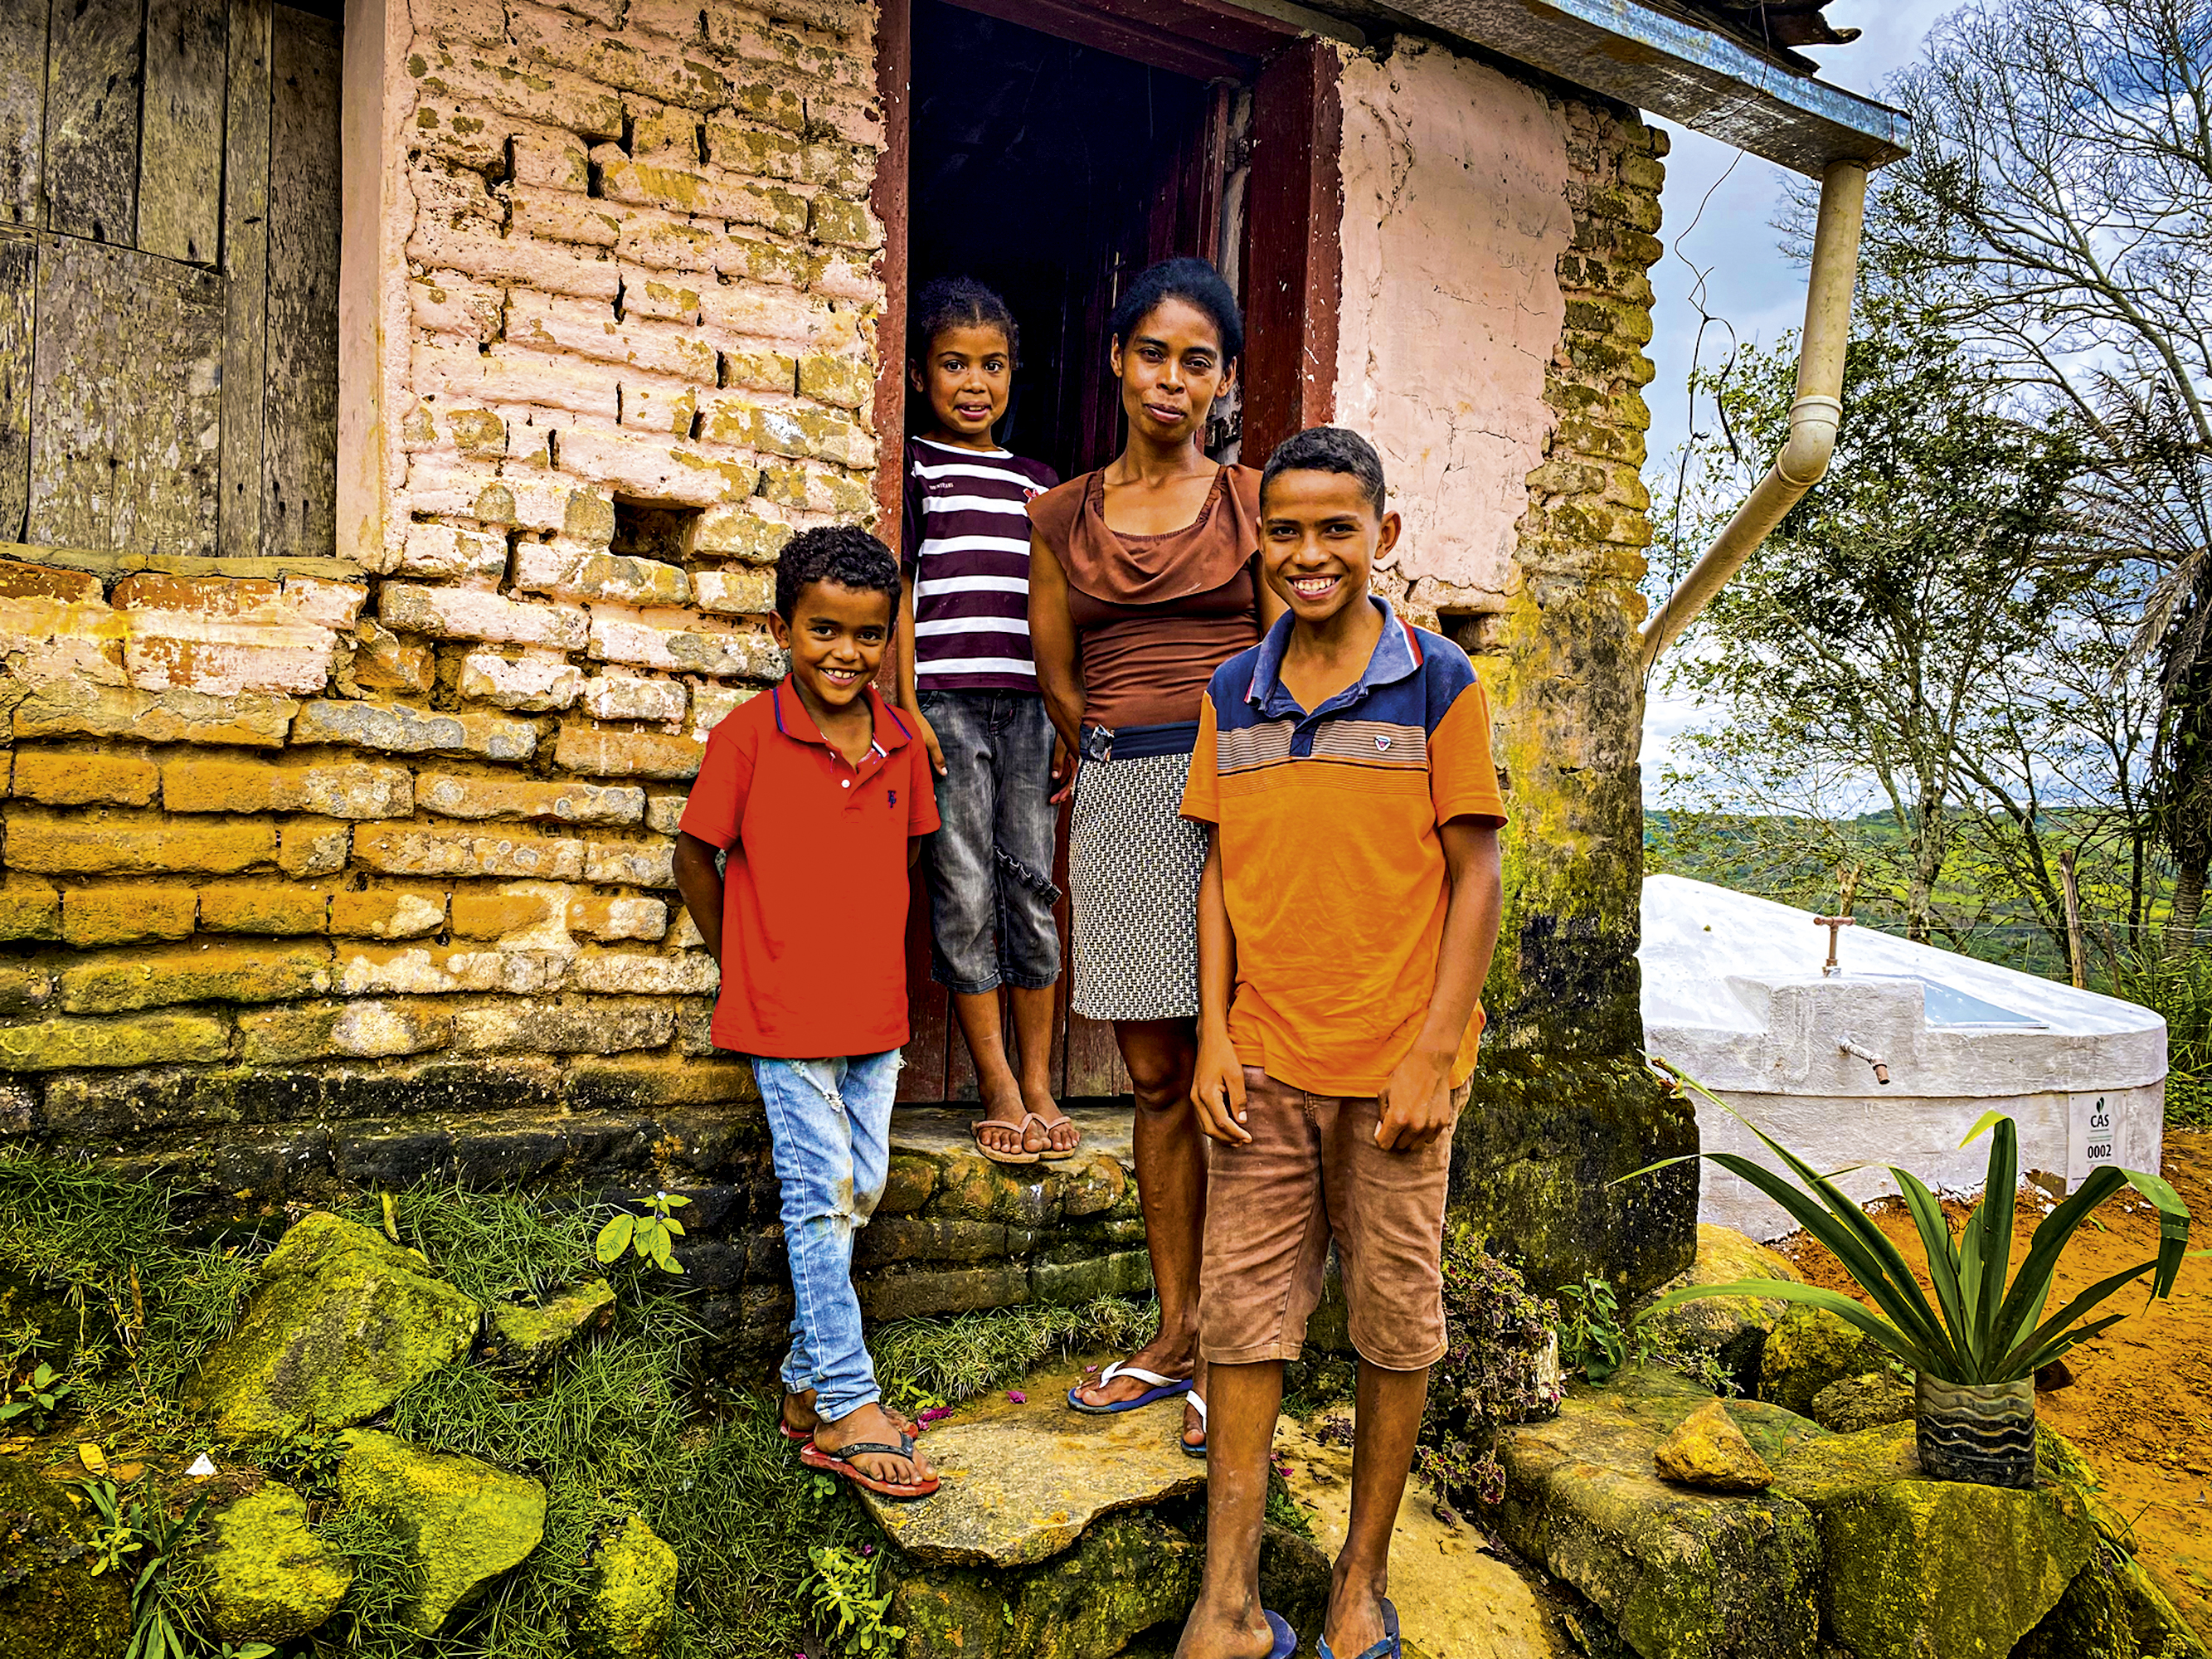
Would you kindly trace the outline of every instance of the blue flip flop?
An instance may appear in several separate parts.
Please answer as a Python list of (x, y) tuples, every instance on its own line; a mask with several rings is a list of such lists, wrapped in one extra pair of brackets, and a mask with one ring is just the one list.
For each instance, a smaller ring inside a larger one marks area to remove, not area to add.
[[(1386, 1597), (1381, 1601), (1381, 1609), (1386, 1634), (1383, 1639), (1371, 1645), (1358, 1656), (1358, 1659), (1401, 1659), (1401, 1637), (1398, 1616), (1392, 1602)], [(1336, 1659), (1324, 1636), (1318, 1639), (1319, 1659)]]
[[(1109, 1362), (1096, 1382), (1072, 1386), (1066, 1397), (1071, 1408), (1085, 1414), (1115, 1414), (1136, 1409), (1164, 1399), (1188, 1394), (1194, 1386), (1190, 1379), (1173, 1379), (1121, 1361)], [(1125, 1375), (1152, 1386), (1135, 1398), (1102, 1406), (1088, 1405), (1079, 1397), (1081, 1389), (1106, 1386)]]
[(1271, 1611), (1262, 1611), (1273, 1635), (1274, 1643), (1267, 1659), (1290, 1659), (1297, 1647), (1298, 1639), (1296, 1632), (1281, 1616)]

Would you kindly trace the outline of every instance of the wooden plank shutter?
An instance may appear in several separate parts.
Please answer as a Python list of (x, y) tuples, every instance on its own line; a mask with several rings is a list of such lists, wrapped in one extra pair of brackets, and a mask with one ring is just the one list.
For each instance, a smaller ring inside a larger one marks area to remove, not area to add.
[(329, 17), (263, 0), (29, 0), (0, 15), (0, 542), (164, 555), (330, 556), (335, 552), (339, 26)]

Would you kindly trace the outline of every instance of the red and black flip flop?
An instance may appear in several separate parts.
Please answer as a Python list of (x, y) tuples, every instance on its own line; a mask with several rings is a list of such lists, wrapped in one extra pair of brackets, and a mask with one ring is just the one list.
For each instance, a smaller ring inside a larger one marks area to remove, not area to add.
[[(811, 1442), (813, 1437), (813, 1431), (795, 1429), (784, 1420), (779, 1412), (778, 1431), (787, 1442), (803, 1445)], [(918, 1437), (927, 1431), (927, 1425), (915, 1420), (906, 1425), (902, 1431), (911, 1437)], [(893, 1421), (898, 1421), (893, 1413)]]
[(843, 1455), (823, 1452), (810, 1440), (799, 1453), (801, 1464), (845, 1479), (883, 1498), (898, 1501), (914, 1501), (931, 1496), (939, 1489), (940, 1480), (933, 1474), (926, 1482), (894, 1482), (878, 1480), (848, 1462), (852, 1455), (876, 1455), (911, 1458), (915, 1449), (913, 1437), (905, 1436), (899, 1445), (874, 1443), (856, 1443), (843, 1449)]

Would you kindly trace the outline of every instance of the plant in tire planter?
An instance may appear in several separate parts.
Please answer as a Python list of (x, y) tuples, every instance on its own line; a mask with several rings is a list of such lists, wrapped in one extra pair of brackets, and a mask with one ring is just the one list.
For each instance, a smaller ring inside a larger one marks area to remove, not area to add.
[[(1684, 1288), (1658, 1298), (1652, 1313), (1705, 1296), (1769, 1297), (1820, 1307), (1856, 1326), (1917, 1371), (1916, 1437), (1923, 1472), (1933, 1478), (2022, 1488), (2035, 1485), (2035, 1371), (2125, 1317), (2124, 1312), (2087, 1317), (2106, 1299), (2148, 1274), (2154, 1299), (2169, 1295), (2186, 1252), (2191, 1215), (2171, 1186), (2155, 1175), (2100, 1166), (2037, 1226), (2017, 1273), (2010, 1273), (2018, 1156), (2016, 1127), (2005, 1113), (1985, 1113), (1961, 1145), (1990, 1132), (1993, 1137), (1984, 1198), (1955, 1239), (1936, 1197), (1907, 1170), (1889, 1168), (1910, 1209), (1929, 1261), (1933, 1304), (1899, 1250), (1840, 1189), (1679, 1069), (1655, 1058), (1652, 1065), (1675, 1085), (1738, 1117), (1783, 1164), (1786, 1176), (1736, 1153), (1700, 1153), (1770, 1197), (1835, 1255), (1875, 1308), (1824, 1287), (1765, 1279)], [(2161, 1239), (2155, 1256), (2087, 1287), (2051, 1316), (2044, 1316), (2062, 1250), (2092, 1212), (2125, 1187), (2134, 1188), (2159, 1211)], [(1674, 1158), (1635, 1173), (1640, 1175), (1688, 1159)]]

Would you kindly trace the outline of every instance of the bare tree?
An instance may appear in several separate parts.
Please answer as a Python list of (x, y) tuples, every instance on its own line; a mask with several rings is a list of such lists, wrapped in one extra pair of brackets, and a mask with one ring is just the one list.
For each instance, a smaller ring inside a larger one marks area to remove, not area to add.
[(1869, 235), (1874, 258), (1899, 270), (1917, 264), (1939, 281), (1952, 325), (2076, 432), (2088, 465), (2060, 556), (2108, 565), (2137, 561), (2155, 569), (2136, 637), (2136, 655), (2155, 655), (2162, 695), (2153, 792), (2156, 823), (2179, 867), (2169, 939), (2191, 942), (2212, 858), (2212, 0), (1976, 0), (1937, 26), (1923, 61), (1900, 76), (1893, 90), (1916, 118), (1916, 154), (1885, 175)]

